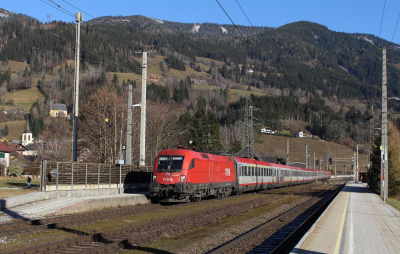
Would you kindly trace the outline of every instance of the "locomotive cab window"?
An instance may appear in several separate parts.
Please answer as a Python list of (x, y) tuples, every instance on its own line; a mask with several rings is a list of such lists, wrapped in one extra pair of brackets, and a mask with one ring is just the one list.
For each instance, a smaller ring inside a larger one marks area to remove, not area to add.
[(184, 156), (166, 156), (162, 155), (164, 156), (160, 156), (158, 162), (158, 172), (181, 172), (184, 159)]
[(195, 159), (192, 159), (192, 160), (189, 166), (189, 169), (193, 169), (195, 166)]

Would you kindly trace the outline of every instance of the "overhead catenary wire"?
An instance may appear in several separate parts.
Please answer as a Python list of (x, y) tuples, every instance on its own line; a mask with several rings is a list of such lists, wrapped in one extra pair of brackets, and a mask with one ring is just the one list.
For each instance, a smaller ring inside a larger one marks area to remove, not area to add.
[(71, 14), (64, 11), (60, 9), (59, 9), (52, 5), (48, 3), (43, 0), (39, 0), (46, 4), (64, 13), (69, 16), (74, 17), (74, 15), (71, 15)]
[[(130, 71), (128, 68), (124, 67), (106, 60), (103, 58), (98, 54), (92, 51), (87, 49), (84, 47), (80, 46), (82, 50), (83, 50), (86, 52), (96, 56), (102, 59), (104, 61), (102, 62), (97, 62), (99, 63), (108, 63), (118, 67), (125, 70)], [(45, 32), (54, 36), (58, 37), (63, 40), (70, 43), (74, 44), (75, 42), (72, 41), (65, 38), (61, 36), (44, 29), (41, 29)], [(4, 13), (15, 16), (16, 18), (25, 22), (27, 22), (27, 20), (21, 17), (20, 17), (16, 14), (8, 11), (4, 9), (0, 8), (0, 12), (1, 11)], [(24, 44), (26, 46), (35, 47), (33, 46), (32, 46)], [(95, 62), (97, 61), (94, 60), (89, 60)], [(10, 42), (12, 41), (7, 41)], [(50, 49), (49, 51), (51, 51)]]
[(58, 7), (59, 8), (63, 9), (64, 11), (69, 13), (74, 16), (74, 14), (66, 9), (64, 8), (60, 5), (51, 0), (46, 0), (52, 3)]
[[(219, 2), (218, 0), (216, 0), (216, 1), (224, 12), (229, 19), (232, 23), (236, 29), (240, 34), (244, 39), (245, 37), (238, 27), (237, 26), (233, 21), (225, 10)], [(250, 43), (246, 40), (245, 41), (247, 42), (253, 53), (255, 56), (255, 52), (253, 48)]]
[[(106, 35), (108, 34), (103, 33), (103, 35), (107, 36), (107, 37), (116, 42), (122, 45), (123, 43), (115, 39), (110, 36)], [(82, 50), (83, 50), (97, 56), (99, 55), (95, 53), (85, 48), (84, 49), (81, 45)], [(87, 14), (87, 13), (80, 9), (75, 6), (74, 6), (63, 0), (63, 1), (77, 9)], [(57, 5), (56, 3), (51, 0), (47, 0), (50, 1), (55, 4)], [(90, 16), (94, 18), (92, 15), (88, 14)], [(130, 70), (126, 68), (123, 69), (126, 69), (128, 71)], [(116, 66), (119, 66), (115, 64), (113, 64)], [(57, 9), (61, 11), (63, 10)], [(71, 16), (75, 17), (74, 15)], [(60, 5), (57, 6), (60, 7)], [(42, 1), (44, 0), (40, 0)], [(107, 60), (106, 62), (108, 62)]]
[(396, 24), (395, 28), (391, 41), (393, 44), (393, 41), (396, 31), (398, 23), (400, 18), (400, 14), (399, 14)]
[(75, 6), (71, 4), (64, 0), (62, 0), (62, 1), (75, 8), (84, 13), (93, 18), (95, 18), (95, 17), (82, 10)]
[(386, 0), (385, 0), (384, 5), (382, 16), (381, 21), (379, 33), (379, 37), (380, 35), (382, 26), (384, 14), (385, 10)]

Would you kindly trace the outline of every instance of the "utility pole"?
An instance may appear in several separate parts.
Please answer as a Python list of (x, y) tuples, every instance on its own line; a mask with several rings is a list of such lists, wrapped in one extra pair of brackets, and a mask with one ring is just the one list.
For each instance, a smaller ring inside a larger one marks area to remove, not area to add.
[(327, 164), (326, 163), (327, 166), (327, 170), (326, 168), (327, 172), (329, 169), (329, 159), (331, 155), (329, 146), (327, 150), (327, 155), (326, 162)]
[(139, 166), (145, 166), (145, 157), (146, 159), (145, 153), (146, 143), (145, 145), (146, 131), (146, 99), (147, 77), (147, 53), (154, 53), (156, 52), (156, 48), (151, 47), (150, 51), (146, 51), (144, 48), (143, 52), (139, 47), (139, 51), (135, 49), (135, 53), (138, 54), (143, 54), (142, 57), (142, 85), (141, 106), (141, 118), (140, 139), (140, 151)]
[(132, 85), (129, 85), (128, 90), (128, 107), (127, 126), (127, 130), (126, 149), (126, 165), (131, 165), (132, 161), (131, 157), (132, 151), (132, 106), (131, 108), (132, 102)]
[(76, 45), (75, 66), (75, 98), (73, 126), (74, 131), (73, 152), (73, 157), (72, 161), (77, 163), (77, 155), (78, 127), (78, 123), (79, 101), (79, 66), (80, 60), (79, 56), (80, 48), (80, 24), (83, 20), (83, 14), (79, 12), (77, 12), (75, 18), (77, 23), (76, 30)]
[(286, 165), (290, 166), (290, 158), (289, 155), (290, 157), (289, 150), (289, 139), (287, 139), (287, 161)]
[(308, 168), (308, 145), (306, 145), (306, 168)]
[(357, 147), (356, 162), (356, 171), (357, 169), (356, 174), (356, 180), (358, 183), (359, 177), (359, 154), (358, 152), (359, 148), (358, 150), (359, 145), (357, 143)]
[(315, 158), (315, 152), (314, 150), (314, 155), (313, 164), (314, 164), (313, 168), (315, 171), (316, 167), (315, 169), (316, 164), (315, 166), (316, 163)]
[(382, 123), (381, 146), (380, 148), (381, 152), (381, 174), (380, 181), (381, 185), (380, 186), (381, 190), (380, 191), (380, 195), (385, 202), (388, 195), (388, 185), (389, 184), (385, 184), (385, 178), (387, 183), (388, 179), (388, 161), (387, 157), (388, 153), (387, 152), (388, 146), (387, 133), (388, 135), (387, 128), (387, 112), (388, 114), (387, 107), (387, 80), (386, 57), (386, 49), (391, 49), (391, 44), (389, 44), (389, 47), (379, 47), (379, 44), (377, 44), (377, 48), (382, 50), (383, 53), (382, 58), (382, 116)]
[(355, 176), (356, 178), (356, 153), (354, 153), (353, 158), (353, 174), (354, 180), (353, 178), (354, 182), (356, 180)]

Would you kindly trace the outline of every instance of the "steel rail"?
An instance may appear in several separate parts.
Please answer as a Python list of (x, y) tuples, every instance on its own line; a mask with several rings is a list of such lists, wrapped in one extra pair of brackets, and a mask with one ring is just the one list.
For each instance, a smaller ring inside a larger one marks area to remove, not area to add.
[[(277, 222), (297, 211), (310, 203), (314, 202), (317, 199), (321, 196), (330, 191), (328, 190), (327, 190), (295, 207), (276, 217), (262, 224), (251, 230), (232, 240), (209, 252), (207, 253), (211, 254), (215, 254), (224, 253), (241, 243), (256, 235), (268, 227)], [(337, 193), (337, 190), (341, 190), (344, 186), (341, 186), (334, 192)]]
[(346, 184), (341, 184), (329, 198), (320, 206), (304, 221), (296, 228), (277, 246), (269, 253), (271, 254), (280, 253), (291, 241), (291, 240), (303, 231), (309, 228), (323, 212), (329, 205), (332, 201), (335, 198), (345, 185)]

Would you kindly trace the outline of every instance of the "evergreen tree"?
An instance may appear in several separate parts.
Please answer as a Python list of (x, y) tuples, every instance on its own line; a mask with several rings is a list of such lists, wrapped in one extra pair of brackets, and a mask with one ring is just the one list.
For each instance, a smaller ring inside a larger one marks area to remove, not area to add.
[(9, 129), (7, 124), (6, 124), (2, 131), (2, 135), (5, 136), (7, 136), (9, 133)]
[(232, 145), (230, 149), (232, 152), (236, 154), (237, 153), (243, 149), (240, 141), (239, 141), (235, 139), (235, 140)]
[(193, 146), (201, 150), (206, 150), (208, 151), (221, 149), (222, 147), (220, 140), (219, 123), (216, 114), (210, 111), (206, 112), (204, 108), (199, 108), (192, 119), (191, 123), (190, 138), (193, 142)]

